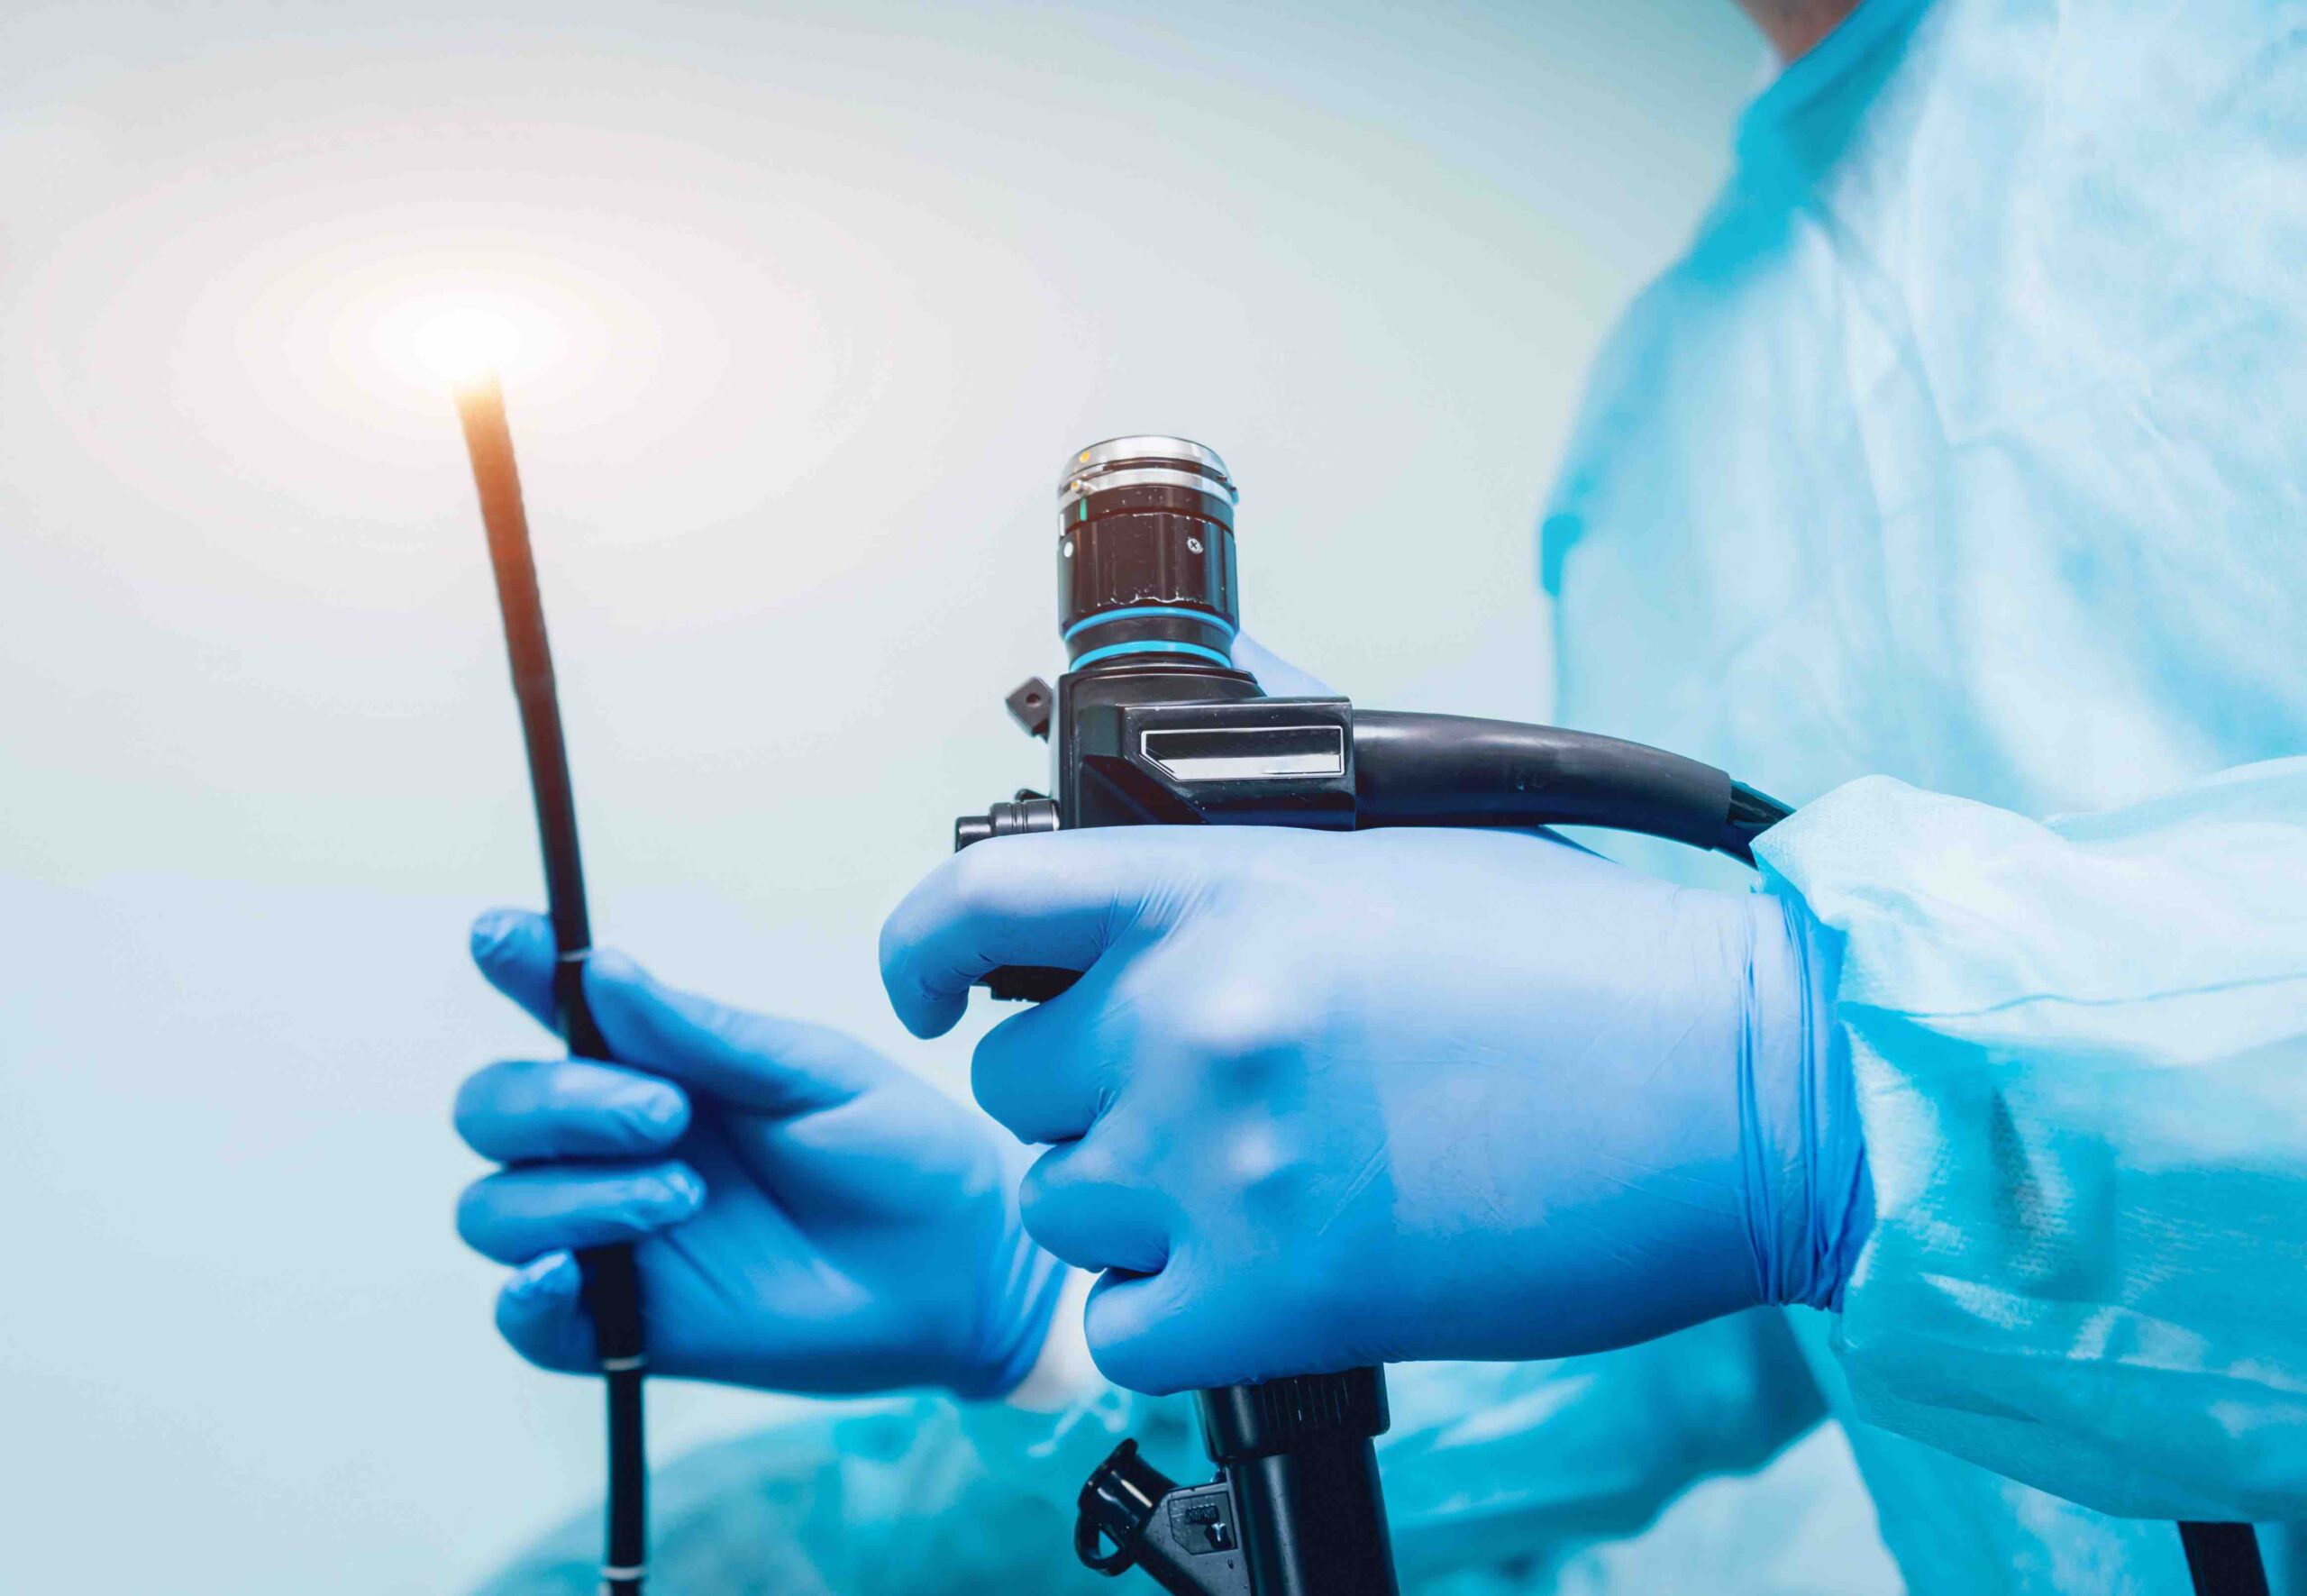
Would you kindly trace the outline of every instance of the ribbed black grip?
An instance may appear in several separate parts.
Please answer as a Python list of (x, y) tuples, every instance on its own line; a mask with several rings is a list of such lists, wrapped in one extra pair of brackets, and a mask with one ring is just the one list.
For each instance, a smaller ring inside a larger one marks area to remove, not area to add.
[(1374, 1367), (1327, 1375), (1298, 1376), (1199, 1391), (1205, 1441), (1213, 1461), (1222, 1464), (1314, 1445), (1327, 1445), (1376, 1436), (1389, 1428), (1390, 1417), (1382, 1378)]
[(1334, 1374), (1292, 1377), (1198, 1392), (1205, 1445), (1230, 1485), (1253, 1596), (1399, 1596), (1372, 1438), (1389, 1426), (1381, 1371), (1365, 1368)]

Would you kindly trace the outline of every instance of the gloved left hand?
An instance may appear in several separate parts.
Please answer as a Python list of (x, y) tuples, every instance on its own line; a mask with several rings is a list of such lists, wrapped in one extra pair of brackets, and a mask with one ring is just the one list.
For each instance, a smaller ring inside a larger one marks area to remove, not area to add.
[(996, 839), (959, 853), (915, 889), (884, 926), (882, 974), (898, 1014), (917, 1035), (940, 1034), (962, 1016), (972, 980), (1003, 963), (1084, 969), (1070, 992), (999, 1024), (977, 1048), (973, 1085), (982, 1105), (1023, 1140), (1054, 1144), (1027, 1175), (1022, 1200), (1027, 1228), (1058, 1257), (1106, 1273), (1090, 1298), (1086, 1330), (1099, 1367), (1118, 1383), (1153, 1392), (1419, 1358), (1525, 1359), (1620, 1345), (1758, 1302), (1830, 1302), (1872, 1214), (1847, 1064), (1831, 1040), (1820, 951), (1786, 903), (1772, 897), (1679, 889), (1544, 835), (1422, 829), (1331, 834), (1276, 828), (1142, 826)]
[[(1032, 1367), (1049, 1327), (1064, 1272), (1023, 1232), (1016, 1204), (1017, 1154), (990, 1125), (856, 1040), (830, 1028), (728, 1008), (661, 985), (622, 954), (599, 951), (586, 964), (586, 994), (616, 1062), (554, 1059), (494, 1063), (468, 1079), (457, 1100), (457, 1127), (476, 1151), (511, 1166), (470, 1186), (459, 1206), (459, 1230), (479, 1252), (518, 1268), (498, 1296), (497, 1325), (522, 1354), (549, 1368), (587, 1373), (597, 1363), (571, 1248), (634, 1242), (653, 1372), (780, 1390), (834, 1394), (935, 1384), (972, 1398), (1006, 1394)], [(497, 910), (474, 926), (473, 953), (488, 978), (543, 1023), (552, 1024), (553, 940), (541, 917)]]

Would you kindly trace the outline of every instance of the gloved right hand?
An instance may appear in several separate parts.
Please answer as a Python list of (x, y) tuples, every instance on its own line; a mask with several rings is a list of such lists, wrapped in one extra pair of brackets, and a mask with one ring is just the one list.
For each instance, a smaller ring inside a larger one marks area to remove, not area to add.
[[(562, 1058), (492, 1063), (467, 1080), (456, 1100), (456, 1127), (476, 1152), (509, 1166), (470, 1186), (458, 1208), (460, 1234), (487, 1257), (518, 1267), (497, 1299), (497, 1327), (524, 1358), (555, 1371), (592, 1372), (597, 1360), (571, 1249), (628, 1241), (636, 1245), (652, 1372), (794, 1391), (839, 1394), (933, 1384), (974, 1399), (1006, 1394), (1033, 1366), (1052, 1319), (1064, 1269), (1026, 1236), (1017, 1218), (1016, 1155), (992, 1126), (843, 1033), (729, 1008), (661, 986), (622, 954), (599, 951), (587, 963), (586, 993), (616, 1064)], [(550, 1026), (554, 946), (545, 920), (501, 909), (475, 922), (472, 954), (491, 982)]]

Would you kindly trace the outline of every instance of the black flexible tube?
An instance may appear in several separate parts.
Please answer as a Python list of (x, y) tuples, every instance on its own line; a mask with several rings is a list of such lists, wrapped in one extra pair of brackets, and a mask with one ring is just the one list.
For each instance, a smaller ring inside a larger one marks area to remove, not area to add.
[[(579, 1250), (585, 1305), (594, 1326), (605, 1385), (606, 1438), (606, 1520), (602, 1585), (608, 1596), (640, 1596), (645, 1577), (647, 1539), (644, 1381), (646, 1365), (636, 1263), (630, 1245)], [(606, 1060), (611, 1055), (583, 994), (583, 950), (563, 950), (556, 970), (556, 996), (573, 1056)], [(575, 871), (573, 814), (570, 834), (570, 870)], [(584, 911), (579, 881), (577, 911), (580, 921)]]
[[(500, 388), (493, 379), (459, 391), (458, 409), (479, 491), (527, 756), (557, 954), (553, 988), (563, 1034), (573, 1056), (606, 1060), (610, 1053), (585, 999), (582, 973), (591, 944), (571, 780), (540, 593), (516, 468)], [(647, 1562), (643, 1383), (645, 1363), (638, 1280), (630, 1245), (580, 1251), (586, 1305), (594, 1322), (606, 1389), (608, 1445), (607, 1519), (602, 1588), (612, 1596), (641, 1596)]]
[(1550, 726), (1450, 716), (1359, 710), (1353, 715), (1358, 827), (1408, 825), (1514, 828), (1582, 824), (1651, 834), (1752, 862), (1751, 838), (1790, 811), (1710, 765), (1642, 744)]
[(2183, 1521), (2177, 1524), (2195, 1596), (2268, 1596), (2269, 1587), (2253, 1526), (2247, 1523)]

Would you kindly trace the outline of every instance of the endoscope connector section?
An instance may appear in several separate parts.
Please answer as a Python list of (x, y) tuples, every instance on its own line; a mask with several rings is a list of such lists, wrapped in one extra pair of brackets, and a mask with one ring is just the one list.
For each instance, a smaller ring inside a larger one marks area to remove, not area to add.
[(1135, 1440), (1125, 1440), (1094, 1472), (1080, 1494), (1075, 1538), (1076, 1555), (1086, 1567), (1112, 1578), (1135, 1566), (1175, 1596), (1250, 1596), (1249, 1571), (1240, 1547), (1232, 1490), (1224, 1479), (1199, 1487), (1181, 1487), (1140, 1456)]

